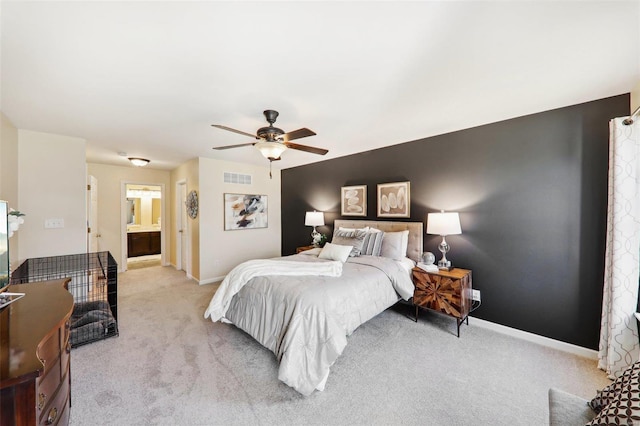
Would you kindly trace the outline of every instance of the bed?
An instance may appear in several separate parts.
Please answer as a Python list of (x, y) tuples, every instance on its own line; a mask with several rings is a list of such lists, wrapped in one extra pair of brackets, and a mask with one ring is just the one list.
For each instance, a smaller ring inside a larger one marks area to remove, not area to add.
[[(346, 235), (362, 236), (362, 229), (367, 229), (365, 240), (381, 241), (380, 253), (371, 253), (372, 243), (358, 255), (349, 257), (344, 261), (325, 257), (332, 245), (343, 249), (347, 244), (328, 244), (322, 249), (318, 248), (293, 255), (279, 258), (244, 262), (229, 273), (214, 295), (205, 313), (213, 321), (231, 323), (246, 332), (275, 354), (280, 364), (278, 378), (305, 396), (324, 388), (332, 365), (346, 347), (348, 337), (359, 326), (402, 299), (408, 300), (412, 295), (411, 269), (420, 258), (423, 246), (423, 224), (416, 222), (399, 222), (336, 220), (334, 224), (334, 236), (332, 243), (344, 242), (339, 237)], [(400, 233), (404, 239), (401, 248), (390, 246), (395, 241), (400, 241)], [(373, 235), (375, 230), (383, 231), (382, 237)], [(397, 255), (399, 249), (403, 251), (402, 256)]]

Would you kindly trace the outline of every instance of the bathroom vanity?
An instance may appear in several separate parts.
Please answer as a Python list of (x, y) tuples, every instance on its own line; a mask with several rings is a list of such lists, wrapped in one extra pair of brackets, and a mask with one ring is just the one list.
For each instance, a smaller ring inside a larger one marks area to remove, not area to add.
[(161, 231), (147, 230), (139, 230), (135, 231), (128, 231), (127, 236), (127, 243), (128, 257), (134, 257), (146, 255), (161, 254)]

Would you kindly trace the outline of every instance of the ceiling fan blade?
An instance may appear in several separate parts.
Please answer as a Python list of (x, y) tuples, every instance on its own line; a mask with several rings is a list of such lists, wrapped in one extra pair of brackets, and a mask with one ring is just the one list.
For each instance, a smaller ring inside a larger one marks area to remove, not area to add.
[(256, 139), (258, 138), (255, 135), (242, 131), (231, 128), (226, 126), (214, 124), (211, 125), (214, 127), (215, 127), (232, 132), (250, 137)]
[(235, 145), (231, 145), (219, 147), (213, 147), (212, 149), (218, 150), (222, 150), (240, 147), (253, 145), (256, 143), (252, 142), (251, 143), (239, 144)]
[(288, 142), (288, 141), (302, 138), (316, 135), (316, 133), (311, 130), (307, 128), (303, 128), (289, 132), (286, 133), (281, 136), (280, 136), (283, 140), (284, 142)]
[(298, 150), (312, 153), (322, 155), (324, 155), (328, 153), (327, 149), (318, 148), (309, 146), (286, 142), (285, 145), (289, 148)]

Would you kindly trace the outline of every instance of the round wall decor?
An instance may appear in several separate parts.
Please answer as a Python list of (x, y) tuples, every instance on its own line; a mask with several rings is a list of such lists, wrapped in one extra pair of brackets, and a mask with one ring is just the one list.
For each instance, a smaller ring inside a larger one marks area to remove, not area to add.
[(186, 204), (187, 212), (190, 218), (194, 219), (197, 217), (198, 211), (198, 200), (197, 193), (195, 190), (191, 190), (187, 196), (187, 198), (185, 204)]

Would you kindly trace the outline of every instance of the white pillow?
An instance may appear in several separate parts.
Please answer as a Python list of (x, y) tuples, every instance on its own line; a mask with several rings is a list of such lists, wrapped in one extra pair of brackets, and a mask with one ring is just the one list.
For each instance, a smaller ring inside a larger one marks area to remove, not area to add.
[(386, 257), (397, 260), (400, 260), (406, 257), (409, 231), (405, 230), (406, 231), (394, 232), (385, 232), (383, 237), (380, 255), (382, 257)]
[(333, 260), (338, 260), (344, 263), (348, 258), (353, 248), (352, 246), (346, 246), (335, 244), (330, 243), (326, 243), (317, 258)]

